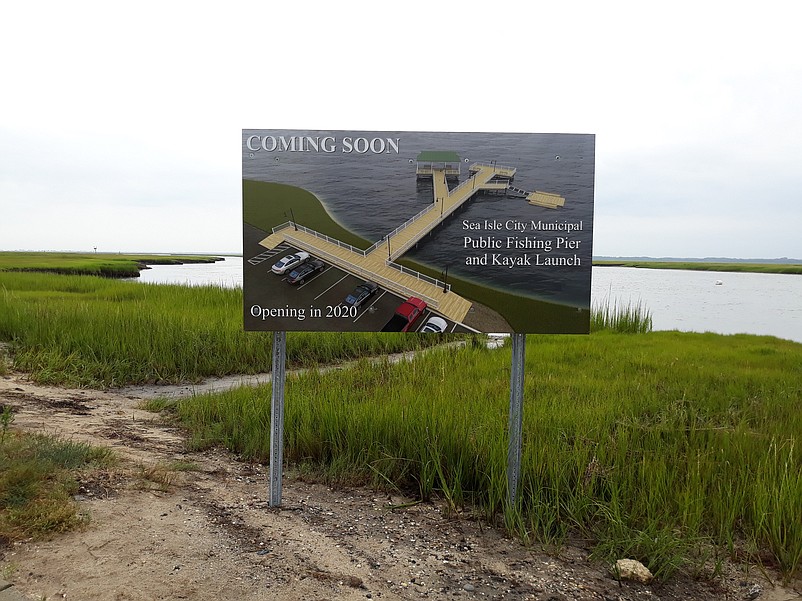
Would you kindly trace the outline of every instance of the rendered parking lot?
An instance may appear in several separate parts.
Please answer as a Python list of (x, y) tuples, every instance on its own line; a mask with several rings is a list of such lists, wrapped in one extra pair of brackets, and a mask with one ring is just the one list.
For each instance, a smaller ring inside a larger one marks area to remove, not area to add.
[[(245, 303), (245, 317), (253, 324), (255, 320), (265, 323), (265, 330), (307, 330), (313, 321), (315, 330), (326, 331), (380, 331), (406, 299), (380, 287), (358, 308), (346, 304), (345, 299), (359, 285), (366, 281), (326, 262), (324, 269), (306, 278), (302, 284), (292, 285), (287, 280), (290, 272), (280, 275), (273, 273), (270, 268), (283, 257), (301, 250), (287, 244), (283, 244), (268, 251), (256, 245), (247, 249), (245, 262), (246, 278), (249, 283), (249, 295)], [(427, 308), (408, 331), (419, 332), (431, 316), (439, 315)], [(471, 330), (452, 321), (447, 320), (446, 332), (470, 332)]]

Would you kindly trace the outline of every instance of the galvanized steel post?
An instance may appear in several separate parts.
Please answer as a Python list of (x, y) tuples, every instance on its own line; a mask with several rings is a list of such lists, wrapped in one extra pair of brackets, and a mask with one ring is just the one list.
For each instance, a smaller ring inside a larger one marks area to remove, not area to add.
[(281, 505), (282, 489), (283, 443), (284, 408), (285, 368), (286, 364), (286, 332), (274, 332), (273, 344), (272, 371), (271, 379), (272, 383), (271, 415), (269, 489), (269, 504), (272, 508)]
[(512, 343), (509, 424), (508, 457), (507, 477), (508, 487), (507, 503), (509, 508), (515, 507), (520, 474), (522, 437), (523, 400), (525, 349), (526, 334), (511, 333)]

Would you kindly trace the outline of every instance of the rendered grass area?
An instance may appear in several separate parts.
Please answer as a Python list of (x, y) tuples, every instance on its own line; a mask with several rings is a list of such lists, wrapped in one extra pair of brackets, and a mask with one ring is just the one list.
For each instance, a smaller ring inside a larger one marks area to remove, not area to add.
[(209, 263), (222, 259), (218, 257), (189, 255), (155, 255), (92, 253), (18, 252), (0, 252), (0, 271), (28, 271), (78, 275), (94, 275), (118, 278), (138, 277), (144, 264), (155, 265), (194, 263)]
[[(243, 180), (244, 214), (245, 222), (269, 233), (273, 227), (294, 218), (298, 223), (362, 249), (368, 249), (373, 243), (357, 236), (344, 228), (330, 217), (321, 203), (312, 193), (297, 187), (277, 183)], [(454, 292), (492, 308), (502, 315), (515, 331), (533, 331), (533, 316), (537, 316), (537, 330), (542, 333), (557, 332), (587, 333), (590, 314), (587, 310), (512, 294), (455, 277), (449, 276), (448, 280)], [(424, 265), (402, 258), (398, 263), (435, 278), (441, 278), (442, 274)]]
[[(529, 335), (526, 352), (523, 460), (519, 505), (505, 513), (510, 352), (471, 345), (463, 349), (435, 349), (400, 365), (362, 363), (351, 369), (323, 373), (313, 372), (289, 377), (286, 388), (285, 457), (294, 467), (332, 482), (402, 489), (427, 500), (435, 495), (454, 510), (467, 506), (490, 522), (506, 513), (506, 526), (523, 538), (555, 544), (574, 536), (593, 541), (598, 555), (611, 558), (636, 557), (663, 578), (679, 567), (728, 556), (772, 564), (789, 576), (799, 573), (802, 560), (802, 411), (802, 345), (769, 337), (657, 332), (634, 335), (602, 333), (585, 337)], [(151, 409), (171, 409), (189, 430), (194, 448), (223, 444), (250, 459), (269, 461), (270, 385), (150, 404)]]
[(369, 248), (373, 243), (354, 234), (332, 219), (317, 197), (303, 189), (285, 184), (247, 180), (243, 180), (243, 217), (245, 222), (268, 233), (276, 226), (288, 221), (295, 221), (314, 230), (329, 235), (362, 250)]
[(74, 474), (108, 465), (113, 460), (110, 450), (91, 447), (82, 443), (61, 440), (47, 436), (25, 434), (10, 430), (2, 422), (3, 415), (11, 416), (0, 412), (0, 548), (7, 542), (44, 536), (73, 529), (86, 521), (78, 512), (76, 503), (71, 498), (79, 489)]
[(722, 263), (663, 261), (634, 261), (594, 260), (593, 265), (602, 267), (607, 266), (628, 267), (658, 269), (671, 269), (728, 272), (769, 273), (782, 274), (802, 274), (802, 264), (743, 263)]
[[(271, 371), (272, 337), (270, 333), (244, 332), (242, 322), (242, 290), (208, 286), (155, 285), (88, 276), (74, 276), (0, 271), (0, 341), (8, 341), (15, 368), (25, 371), (37, 382), (79, 386), (112, 387), (132, 383), (197, 381), (205, 377)], [(441, 342), (443, 338), (412, 334), (350, 334), (290, 333), (287, 338), (288, 365), (292, 367), (313, 366), (421, 348)]]

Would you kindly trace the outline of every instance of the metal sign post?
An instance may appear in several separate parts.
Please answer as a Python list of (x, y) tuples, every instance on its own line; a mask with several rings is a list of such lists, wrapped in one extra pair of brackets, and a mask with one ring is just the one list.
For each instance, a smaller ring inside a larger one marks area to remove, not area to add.
[(526, 334), (516, 333), (511, 335), (512, 343), (509, 426), (508, 457), (507, 477), (508, 483), (508, 493), (507, 500), (509, 509), (515, 506), (521, 466), (523, 403), (525, 348)]
[(285, 372), (286, 362), (286, 331), (275, 331), (273, 340), (272, 375), (271, 379), (272, 383), (270, 451), (269, 487), (270, 507), (276, 507), (281, 505), (282, 487), (283, 446), (284, 407)]

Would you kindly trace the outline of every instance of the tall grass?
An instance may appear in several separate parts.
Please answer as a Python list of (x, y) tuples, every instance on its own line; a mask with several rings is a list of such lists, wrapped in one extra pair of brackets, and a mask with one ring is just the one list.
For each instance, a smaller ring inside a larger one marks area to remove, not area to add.
[(10, 372), (11, 364), (10, 358), (6, 355), (6, 349), (0, 344), (0, 376), (6, 375)]
[[(802, 546), (802, 464), (797, 447), (802, 434), (802, 345), (769, 338), (659, 332), (635, 337), (622, 335), (529, 337), (526, 359), (523, 457), (519, 504), (506, 510), (506, 446), (510, 353), (473, 347), (438, 350), (398, 365), (362, 363), (351, 369), (290, 377), (286, 391), (285, 456), (290, 463), (320, 471), (329, 481), (399, 488), (425, 499), (438, 495), (450, 507), (470, 506), (488, 521), (506, 513), (508, 526), (524, 538), (556, 543), (574, 535), (595, 541), (602, 556), (635, 556), (664, 578), (680, 565), (697, 545), (712, 543), (736, 556), (765, 550), (787, 575), (799, 572)], [(221, 443), (252, 459), (269, 460), (270, 386), (197, 396), (174, 406), (197, 448)]]
[[(242, 322), (242, 290), (212, 286), (189, 287), (118, 281), (89, 276), (59, 276), (47, 274), (0, 272), (0, 340), (9, 341), (16, 368), (28, 372), (36, 381), (84, 386), (116, 386), (129, 383), (193, 381), (209, 376), (267, 371), (271, 368), (272, 336), (268, 333), (244, 332)], [(293, 367), (317, 365), (418, 348), (439, 342), (437, 337), (409, 334), (337, 334), (299, 333), (287, 336), (288, 363)]]
[(611, 303), (609, 299), (605, 300), (592, 308), (590, 322), (591, 332), (610, 331), (620, 333), (646, 333), (652, 331), (652, 317), (650, 311), (640, 302), (636, 304), (619, 305), (617, 301)]

